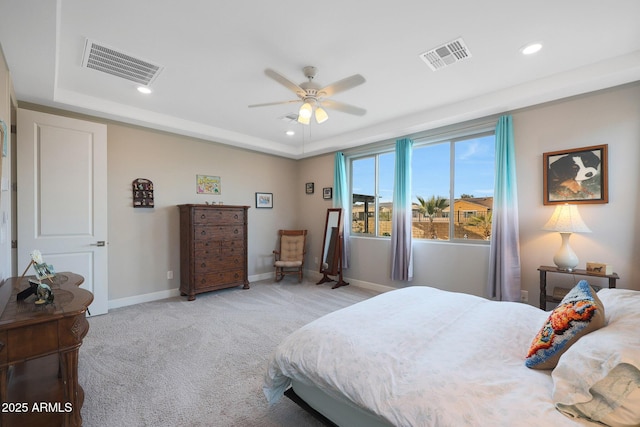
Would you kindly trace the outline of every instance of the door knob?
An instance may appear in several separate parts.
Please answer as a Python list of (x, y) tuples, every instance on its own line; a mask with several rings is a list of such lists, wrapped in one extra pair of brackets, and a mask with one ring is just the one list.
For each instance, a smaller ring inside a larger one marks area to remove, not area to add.
[(95, 243), (90, 244), (91, 246), (95, 246), (102, 247), (106, 245), (105, 241), (98, 241)]

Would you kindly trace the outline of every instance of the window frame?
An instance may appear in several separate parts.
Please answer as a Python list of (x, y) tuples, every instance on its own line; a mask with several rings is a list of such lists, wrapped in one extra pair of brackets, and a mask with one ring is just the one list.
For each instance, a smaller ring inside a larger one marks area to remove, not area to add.
[[(455, 188), (455, 148), (456, 142), (485, 137), (491, 135), (495, 136), (495, 130), (497, 119), (487, 118), (470, 123), (448, 126), (444, 128), (419, 133), (408, 137), (414, 141), (413, 149), (432, 144), (449, 142), (450, 179), (449, 200), (454, 200)], [(391, 152), (395, 153), (395, 140), (386, 140), (376, 143), (346, 151), (345, 156), (347, 171), (349, 178), (349, 199), (351, 204), (349, 218), (353, 220), (353, 162), (364, 158), (375, 157), (374, 175), (375, 183), (375, 234), (354, 233), (351, 228), (350, 237), (362, 238), (390, 239), (390, 236), (379, 236), (379, 156)], [(418, 238), (414, 238), (414, 242), (446, 244), (469, 244), (490, 245), (491, 239), (487, 240), (456, 238), (454, 231), (454, 222), (449, 220), (449, 236), (453, 236), (446, 240), (437, 240)]]
[[(352, 226), (350, 229), (350, 236), (355, 237), (380, 238), (390, 239), (390, 236), (386, 236), (380, 235), (379, 219), (380, 209), (379, 211), (380, 201), (380, 185), (379, 178), (380, 156), (392, 153), (395, 157), (395, 150), (394, 147), (387, 147), (384, 149), (380, 149), (372, 152), (362, 153), (358, 155), (346, 156), (349, 180), (349, 189), (350, 211), (349, 215), (350, 221), (353, 221), (353, 161), (361, 160), (374, 157), (374, 176), (375, 180), (374, 185), (374, 199), (375, 203), (374, 214), (374, 234), (360, 233), (354, 233)], [(395, 158), (394, 159), (394, 168), (395, 166)]]

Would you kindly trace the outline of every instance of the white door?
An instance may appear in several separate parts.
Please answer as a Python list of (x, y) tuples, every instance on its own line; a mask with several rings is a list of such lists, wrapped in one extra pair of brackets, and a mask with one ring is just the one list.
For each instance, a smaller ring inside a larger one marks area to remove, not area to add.
[[(82, 275), (85, 280), (82, 287), (92, 292), (95, 298), (89, 309), (92, 316), (108, 312), (107, 241), (107, 134), (106, 125), (26, 110), (19, 108), (17, 119), (17, 183), (18, 275), (22, 273), (30, 261), (30, 253), (35, 249), (40, 251), (45, 262), (53, 266), (56, 272), (69, 271)], [(35, 274), (32, 268), (28, 274)]]

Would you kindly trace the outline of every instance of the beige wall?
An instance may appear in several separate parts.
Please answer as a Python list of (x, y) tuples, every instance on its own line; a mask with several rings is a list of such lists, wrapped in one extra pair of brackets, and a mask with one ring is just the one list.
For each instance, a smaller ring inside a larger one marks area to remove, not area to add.
[[(250, 276), (271, 272), (277, 229), (295, 227), (297, 198), (301, 190), (297, 180), (297, 163), (293, 160), (267, 155), (151, 130), (109, 123), (108, 130), (109, 246), (109, 300), (172, 289), (179, 287), (179, 241), (177, 204), (215, 202), (249, 206), (249, 232), (248, 272)], [(131, 182), (137, 178), (147, 178), (154, 182), (155, 209), (132, 209)], [(218, 196), (196, 194), (195, 183), (197, 174), (220, 176), (222, 193)], [(274, 209), (255, 209), (255, 192), (273, 192)], [(174, 280), (167, 280), (168, 270), (174, 271)]]
[[(8, 186), (10, 185), (12, 168), (11, 161), (11, 136), (10, 132), (11, 120), (12, 85), (11, 79), (1, 47), (0, 48), (0, 119), (7, 125), (7, 157), (0, 157), (0, 175), (4, 183)], [(0, 284), (4, 278), (12, 276), (11, 241), (11, 199), (12, 193), (7, 187), (4, 191), (0, 189)], [(0, 138), (0, 149), (2, 146), (2, 141)]]
[[(322, 199), (322, 188), (333, 186), (333, 154), (296, 161), (138, 127), (105, 121), (108, 125), (109, 245), (109, 299), (112, 306), (135, 302), (143, 295), (162, 296), (178, 288), (179, 267), (178, 204), (221, 200), (228, 204), (249, 204), (249, 274), (253, 280), (271, 277), (272, 252), (276, 242), (275, 230), (282, 228), (305, 228), (309, 230), (306, 265), (311, 274), (317, 274), (316, 258), (321, 257), (321, 240), (327, 208), (332, 207), (332, 201)], [(552, 257), (560, 243), (559, 235), (540, 230), (554, 209), (542, 204), (542, 152), (609, 143), (609, 204), (580, 206), (581, 214), (593, 233), (572, 236), (572, 245), (583, 266), (586, 261), (610, 262), (620, 275), (619, 287), (640, 289), (640, 199), (638, 190), (640, 150), (640, 82), (612, 89), (514, 112), (518, 177), (523, 288), (529, 291), (531, 303), (535, 305), (538, 297), (538, 265), (552, 263)], [(484, 296), (488, 257), (488, 246), (414, 241), (414, 285), (426, 285)], [(408, 283), (390, 281), (390, 243), (388, 239), (352, 238), (351, 268), (344, 273), (353, 284), (375, 284), (401, 288)], [(149, 178), (155, 183), (156, 209), (132, 209), (130, 185), (135, 178)], [(195, 195), (195, 174), (219, 175), (222, 179), (222, 196)], [(274, 209), (255, 209), (254, 195), (256, 191), (274, 193)], [(306, 182), (315, 182), (315, 194), (307, 195), (303, 189)], [(39, 107), (43, 111), (67, 115), (73, 114)], [(166, 279), (168, 270), (174, 271), (174, 280)]]
[[(179, 253), (179, 223), (177, 204), (215, 202), (249, 206), (248, 250), (248, 273), (252, 281), (272, 276), (273, 252), (276, 244), (276, 229), (296, 227), (298, 199), (305, 189), (298, 184), (298, 165), (296, 161), (187, 137), (30, 104), (22, 103), (19, 107), (93, 121), (106, 123), (108, 136), (108, 194), (109, 294), (110, 308), (176, 294), (180, 276)], [(132, 181), (137, 178), (150, 179), (154, 184), (155, 208), (133, 209), (132, 204)], [(221, 176), (222, 194), (217, 196), (196, 194), (196, 178), (198, 174)], [(273, 192), (274, 209), (255, 209), (255, 192)], [(173, 271), (173, 279), (167, 279), (167, 271)]]
[[(631, 84), (529, 109), (513, 115), (515, 131), (519, 197), (519, 209), (523, 286), (532, 295), (538, 296), (538, 274), (537, 269), (539, 265), (553, 265), (552, 259), (561, 242), (559, 234), (542, 231), (542, 227), (554, 211), (554, 206), (544, 206), (542, 202), (542, 154), (546, 152), (604, 144), (608, 144), (609, 169), (609, 204), (579, 205), (580, 214), (592, 233), (571, 235), (571, 245), (580, 260), (579, 268), (585, 268), (586, 261), (608, 262), (620, 276), (618, 287), (640, 290), (640, 82)], [(571, 276), (553, 275), (555, 280), (573, 281)]]
[[(529, 291), (529, 302), (536, 306), (539, 293), (539, 275), (537, 269), (540, 265), (553, 265), (552, 257), (560, 245), (560, 234), (541, 231), (542, 227), (555, 209), (542, 203), (542, 154), (545, 152), (603, 144), (609, 144), (609, 203), (600, 205), (583, 205), (579, 208), (584, 220), (593, 232), (589, 234), (573, 234), (571, 244), (580, 259), (579, 268), (584, 268), (587, 261), (609, 262), (620, 276), (618, 287), (640, 290), (640, 82), (531, 108), (513, 113), (515, 131), (522, 269), (522, 288)], [(414, 285), (427, 285), (484, 296), (489, 251), (487, 246), (455, 244), (414, 240)], [(351, 237), (351, 268), (344, 273), (353, 283), (364, 282), (401, 287), (409, 284), (390, 280), (390, 240), (362, 237)], [(318, 181), (330, 182), (333, 175), (333, 156), (300, 160), (301, 170), (310, 170), (309, 175)], [(316, 212), (326, 208), (320, 199), (314, 198), (302, 208), (309, 219), (304, 226), (311, 227), (313, 222), (323, 221)], [(574, 277), (549, 274), (549, 281), (557, 284), (573, 283)], [(309, 248), (315, 256), (319, 256), (320, 246)], [(604, 284), (602, 279), (593, 279), (594, 284)]]

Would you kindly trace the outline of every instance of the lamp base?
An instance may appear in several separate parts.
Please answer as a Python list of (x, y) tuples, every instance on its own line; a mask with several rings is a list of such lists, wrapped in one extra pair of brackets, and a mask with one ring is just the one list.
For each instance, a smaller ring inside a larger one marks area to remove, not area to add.
[(578, 264), (578, 260), (577, 256), (574, 252), (569, 245), (569, 240), (571, 233), (565, 232), (561, 232), (562, 242), (561, 246), (558, 251), (555, 255), (553, 259), (555, 264), (559, 270), (565, 271), (572, 272)]

